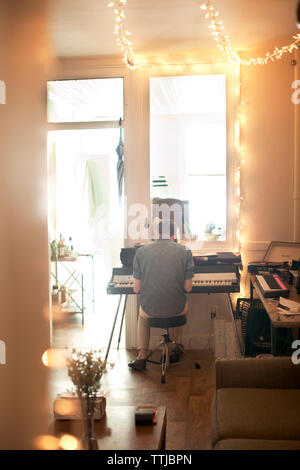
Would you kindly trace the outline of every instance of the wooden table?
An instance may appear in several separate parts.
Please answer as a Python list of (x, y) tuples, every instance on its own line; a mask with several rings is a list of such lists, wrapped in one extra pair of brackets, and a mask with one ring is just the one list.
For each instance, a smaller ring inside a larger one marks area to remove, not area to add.
[[(271, 352), (275, 357), (278, 353), (278, 341), (280, 329), (284, 329), (291, 330), (295, 328), (300, 329), (300, 315), (291, 315), (287, 316), (279, 313), (277, 307), (280, 299), (267, 298), (263, 297), (262, 293), (255, 279), (255, 275), (251, 275), (250, 280), (250, 300), (252, 304), (254, 291), (255, 291), (268, 315), (270, 319), (271, 327)], [(300, 294), (298, 294), (294, 286), (290, 286), (290, 295), (288, 299), (300, 303)]]
[[(158, 407), (157, 419), (157, 423), (153, 425), (135, 425), (135, 406), (106, 406), (106, 416), (102, 419), (95, 422), (95, 432), (97, 439), (99, 450), (165, 450), (166, 423), (166, 407)], [(64, 433), (69, 433), (79, 438), (82, 436), (82, 425), (81, 421), (68, 420), (58, 421), (54, 421), (54, 434), (57, 435)]]

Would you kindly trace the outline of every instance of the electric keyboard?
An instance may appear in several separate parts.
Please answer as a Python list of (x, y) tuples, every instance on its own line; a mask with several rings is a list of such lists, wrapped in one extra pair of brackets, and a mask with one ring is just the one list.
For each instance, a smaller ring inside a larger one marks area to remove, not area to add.
[(283, 297), (289, 297), (290, 293), (289, 289), (285, 285), (278, 275), (269, 273), (257, 275), (255, 277), (258, 286), (262, 294), (266, 298), (274, 298), (282, 296)]
[[(194, 275), (192, 281), (192, 294), (199, 293), (222, 293), (239, 292), (240, 288), (238, 267), (231, 265), (209, 265), (207, 266), (196, 266)], [(132, 266), (121, 266), (123, 267), (113, 268), (112, 278), (107, 287), (107, 293), (110, 295), (129, 295), (134, 294), (133, 289), (133, 282), (134, 282), (132, 274), (133, 271)]]

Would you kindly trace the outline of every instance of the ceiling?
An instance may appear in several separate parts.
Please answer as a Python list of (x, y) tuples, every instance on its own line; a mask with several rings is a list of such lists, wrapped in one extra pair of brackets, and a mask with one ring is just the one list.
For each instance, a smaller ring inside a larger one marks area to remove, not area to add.
[[(201, 0), (127, 0), (125, 11), (126, 16), (125, 23), (127, 28), (132, 34), (134, 52), (138, 54), (175, 52), (204, 49), (211, 49), (215, 48), (215, 42), (209, 32), (208, 25), (200, 8)], [(112, 9), (107, 7), (108, 0), (51, 0), (50, 23), (50, 30), (55, 53), (59, 57), (68, 57), (119, 56), (120, 52), (113, 33), (115, 21)], [(240, 50), (245, 50), (257, 46), (263, 42), (274, 42), (274, 46), (285, 45), (274, 41), (278, 38), (291, 37), (295, 33), (299, 32), (296, 25), (296, 11), (298, 0), (212, 0), (214, 7), (220, 11), (220, 18), (224, 19), (225, 31), (230, 36), (233, 47)]]

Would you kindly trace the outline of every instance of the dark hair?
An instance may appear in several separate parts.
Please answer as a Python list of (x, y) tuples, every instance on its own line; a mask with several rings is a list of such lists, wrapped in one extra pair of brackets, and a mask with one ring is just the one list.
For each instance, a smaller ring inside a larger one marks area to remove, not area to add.
[(166, 220), (161, 220), (158, 225), (158, 232), (159, 238), (168, 239), (172, 237), (175, 239), (177, 238), (177, 227), (176, 223), (172, 220), (168, 220), (164, 219)]

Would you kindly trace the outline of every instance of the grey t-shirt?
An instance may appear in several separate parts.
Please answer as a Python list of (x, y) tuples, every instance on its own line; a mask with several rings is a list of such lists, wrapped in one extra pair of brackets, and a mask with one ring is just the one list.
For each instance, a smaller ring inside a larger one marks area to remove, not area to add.
[(175, 242), (168, 240), (158, 240), (137, 250), (133, 264), (133, 278), (141, 280), (140, 303), (142, 308), (148, 315), (155, 316), (170, 316), (178, 314), (183, 311), (186, 301), (186, 296), (184, 290), (184, 280), (193, 278), (194, 267), (194, 263), (191, 250)]

